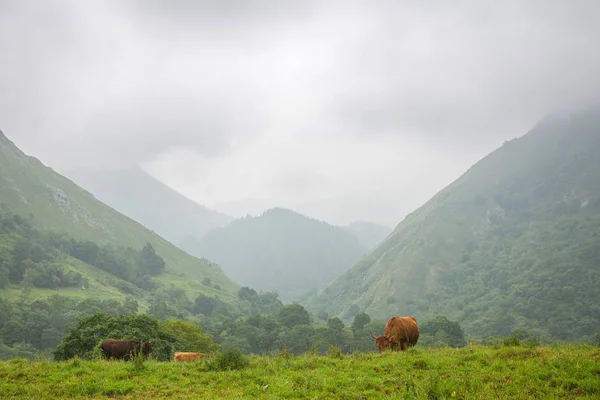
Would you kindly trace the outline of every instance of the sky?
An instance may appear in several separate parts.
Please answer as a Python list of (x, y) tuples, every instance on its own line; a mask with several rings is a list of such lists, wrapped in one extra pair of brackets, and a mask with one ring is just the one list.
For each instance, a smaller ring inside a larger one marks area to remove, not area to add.
[(138, 165), (174, 189), (203, 205), (238, 216), (278, 205), (339, 225), (363, 219), (391, 227), (504, 141), (525, 134), (535, 123), (550, 113), (574, 110), (596, 101), (600, 92), (600, 54), (597, 50), (600, 33), (600, 2), (595, 0), (542, 0), (320, 1), (230, 0), (212, 1), (104, 0), (0, 0), (0, 129), (23, 150), (63, 173), (85, 167), (116, 169)]

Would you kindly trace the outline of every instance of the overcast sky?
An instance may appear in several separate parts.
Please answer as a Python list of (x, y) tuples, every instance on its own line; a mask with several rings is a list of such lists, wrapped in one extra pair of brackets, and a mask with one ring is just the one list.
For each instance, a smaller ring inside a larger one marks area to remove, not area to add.
[(113, 167), (140, 165), (168, 185), (202, 204), (231, 212), (253, 212), (268, 206), (292, 207), (311, 216), (341, 225), (356, 220), (370, 220), (392, 226), (505, 140), (521, 135), (547, 113), (583, 106), (597, 99), (600, 92), (600, 0), (342, 1), (215, 0), (59, 1), (0, 0), (0, 129), (21, 148), (61, 172), (84, 166)]

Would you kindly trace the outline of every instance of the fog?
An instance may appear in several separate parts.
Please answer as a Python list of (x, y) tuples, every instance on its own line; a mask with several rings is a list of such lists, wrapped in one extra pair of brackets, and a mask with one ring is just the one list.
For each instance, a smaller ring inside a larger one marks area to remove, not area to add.
[(23, 150), (63, 173), (80, 167), (119, 168), (138, 165), (174, 189), (204, 205), (233, 214), (255, 213), (272, 206), (288, 207), (331, 223), (346, 224), (355, 220), (368, 220), (392, 226), (505, 140), (520, 136), (548, 113), (567, 112), (597, 102), (600, 91), (600, 53), (596, 50), (600, 31), (600, 2), (592, 0), (468, 1), (319, 1), (291, 2), (240, 0), (213, 1), (40, 1), (0, 1), (0, 129)]

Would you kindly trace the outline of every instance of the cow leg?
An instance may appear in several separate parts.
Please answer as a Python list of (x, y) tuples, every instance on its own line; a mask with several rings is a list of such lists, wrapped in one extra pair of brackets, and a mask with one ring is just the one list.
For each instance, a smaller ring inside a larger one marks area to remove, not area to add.
[(104, 349), (102, 349), (103, 355), (106, 360), (110, 360), (112, 357), (113, 356), (111, 351)]

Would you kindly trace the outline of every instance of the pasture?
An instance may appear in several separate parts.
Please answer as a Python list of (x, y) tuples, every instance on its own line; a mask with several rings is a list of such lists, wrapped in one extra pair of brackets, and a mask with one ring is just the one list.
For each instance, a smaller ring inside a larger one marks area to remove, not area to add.
[(249, 366), (236, 370), (219, 370), (211, 360), (189, 363), (146, 361), (140, 366), (132, 362), (74, 359), (64, 362), (18, 359), (0, 362), (0, 399), (21, 398), (57, 399), (61, 398), (228, 399), (248, 398), (267, 399), (531, 399), (600, 398), (600, 348), (581, 345), (563, 345), (550, 347), (502, 346), (491, 347), (473, 345), (459, 349), (430, 349), (417, 347), (402, 353), (367, 353), (344, 355), (332, 349), (327, 357), (307, 353), (299, 357), (283, 353), (270, 356), (249, 356)]

